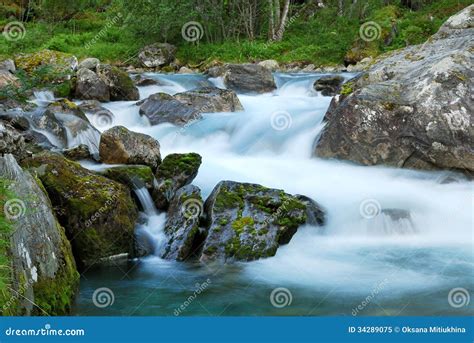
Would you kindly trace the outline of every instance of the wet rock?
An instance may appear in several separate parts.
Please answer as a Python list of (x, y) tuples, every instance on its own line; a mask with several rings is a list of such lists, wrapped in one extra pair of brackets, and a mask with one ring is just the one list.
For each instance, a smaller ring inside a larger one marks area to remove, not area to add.
[(331, 75), (333, 76), (325, 76), (315, 81), (314, 85), (314, 89), (319, 92), (321, 92), (322, 95), (327, 96), (334, 96), (339, 93), (339, 92), (344, 81), (344, 78), (340, 76), (336, 75)]
[(205, 87), (176, 94), (174, 97), (178, 100), (195, 108), (201, 113), (228, 112), (243, 111), (243, 107), (234, 91), (222, 89), (214, 87)]
[(178, 72), (180, 74), (193, 74), (194, 72), (193, 70), (184, 66), (180, 68)]
[(44, 185), (51, 200), (60, 223), (64, 226), (67, 235), (71, 242), (76, 260), (80, 267), (93, 265), (100, 259), (106, 257), (123, 253), (134, 255), (134, 231), (138, 213), (129, 191), (124, 185), (95, 174), (58, 154), (43, 152), (23, 161), (23, 165), (34, 169)]
[(27, 154), (25, 140), (21, 133), (19, 132), (10, 125), (4, 122), (0, 121), (0, 154), (13, 154), (15, 157), (20, 159), (25, 157)]
[(156, 80), (151, 78), (145, 77), (141, 75), (138, 75), (134, 80), (136, 86), (141, 87), (149, 86), (154, 85), (160, 85), (160, 83)]
[(126, 166), (120, 166), (106, 169), (102, 174), (104, 176), (108, 178), (121, 183), (128, 186), (131, 190), (144, 187), (150, 190), (153, 188), (154, 182), (154, 175), (152, 170), (149, 166), (135, 165), (128, 165)]
[(270, 92), (276, 89), (276, 85), (272, 74), (270, 70), (257, 64), (228, 64), (223, 67), (224, 73), (223, 75), (225, 84), (228, 88), (238, 92), (247, 93), (261, 93)]
[(110, 164), (141, 164), (149, 166), (155, 171), (161, 162), (160, 147), (159, 142), (153, 138), (147, 135), (130, 131), (126, 128), (122, 126), (116, 126), (104, 132), (101, 137), (99, 150), (100, 154), (100, 158), (102, 162)]
[(118, 101), (122, 100), (126, 101), (139, 100), (139, 93), (132, 80), (127, 73), (123, 71), (116, 67), (108, 65), (102, 64), (97, 65), (97, 73), (109, 88), (110, 94), (110, 100), (114, 101)]
[[(207, 234), (201, 256), (202, 261), (216, 260), (221, 261), (249, 261), (267, 257), (274, 256), (279, 246), (289, 242), (300, 226), (305, 224), (324, 223), (324, 212), (313, 202), (290, 195), (281, 190), (267, 188), (259, 185), (233, 182), (229, 181), (222, 181), (215, 188), (205, 203), (205, 213), (208, 224)], [(307, 213), (312, 213), (316, 218), (309, 217)]]
[(42, 189), (42, 185), (29, 173), (21, 169), (12, 155), (6, 155), (0, 158), (0, 205), (2, 209), (0, 216), (2, 224), (2, 241), (4, 246), (0, 252), (4, 267), (8, 267), (8, 279), (1, 281), (9, 287), (4, 287), (0, 296), (0, 310), (3, 315), (65, 315), (70, 312), (79, 281), (79, 276), (76, 267), (70, 244), (65, 235), (64, 228), (60, 226), (53, 213), (50, 201)]
[(77, 80), (76, 85), (75, 94), (78, 99), (92, 99), (104, 102), (110, 101), (110, 92), (109, 87), (96, 73), (89, 69), (81, 68), (77, 73)]
[(138, 56), (139, 61), (144, 67), (151, 68), (155, 68), (168, 65), (175, 60), (176, 47), (170, 44), (166, 43), (156, 43), (151, 45), (144, 47), (141, 51)]
[(187, 185), (177, 191), (170, 204), (164, 230), (168, 240), (161, 253), (161, 257), (165, 259), (184, 261), (188, 259), (199, 248), (199, 244), (203, 238), (199, 228), (200, 216), (202, 214), (203, 202), (200, 189), (192, 185)]
[(75, 161), (88, 159), (92, 158), (89, 148), (87, 145), (82, 144), (80, 145), (70, 149), (66, 149), (62, 151), (62, 154), (68, 159)]
[(167, 122), (177, 125), (182, 125), (202, 118), (202, 113), (227, 112), (242, 111), (243, 108), (235, 92), (230, 90), (226, 90), (208, 86), (177, 94), (173, 96), (163, 93), (154, 94), (141, 103), (140, 114), (147, 117), (152, 125), (156, 125)]
[(165, 93), (157, 93), (150, 96), (141, 104), (139, 112), (141, 116), (146, 116), (152, 125), (158, 125), (166, 122), (181, 126), (187, 123), (201, 118), (201, 114), (197, 109), (190, 105), (182, 102), (172, 96)]
[(158, 209), (164, 209), (168, 208), (169, 203), (179, 188), (191, 183), (198, 173), (199, 168), (202, 162), (202, 159), (200, 155), (195, 153), (189, 153), (187, 154), (171, 154), (166, 157), (156, 171), (156, 186), (153, 191), (152, 196), (154, 200), (155, 204)]
[(421, 46), (412, 46), (389, 54), (378, 59), (365, 74), (342, 87), (342, 95), (334, 98), (326, 115), (327, 126), (316, 144), (315, 154), (319, 157), (345, 159), (366, 165), (375, 165), (382, 164), (397, 167), (421, 169), (451, 169), (469, 173), (474, 172), (474, 153), (472, 148), (474, 139), (474, 131), (472, 126), (474, 111), (471, 93), (474, 77), (472, 59), (469, 49), (474, 31), (470, 24), (474, 6), (470, 6), (450, 19), (437, 33)]

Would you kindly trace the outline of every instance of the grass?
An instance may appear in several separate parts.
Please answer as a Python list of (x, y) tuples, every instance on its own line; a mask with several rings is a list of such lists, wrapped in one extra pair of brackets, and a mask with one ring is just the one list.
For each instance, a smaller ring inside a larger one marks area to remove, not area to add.
[[(177, 56), (182, 64), (196, 65), (204, 61), (217, 60), (225, 62), (244, 62), (268, 59), (274, 59), (283, 63), (299, 61), (322, 65), (341, 64), (347, 52), (358, 38), (360, 25), (364, 22), (372, 20), (384, 26), (389, 16), (385, 14), (394, 7), (398, 12), (396, 21), (397, 35), (389, 45), (380, 44), (372, 54), (376, 54), (401, 48), (408, 45), (421, 43), (438, 30), (440, 26), (448, 17), (472, 3), (472, 0), (438, 0), (418, 11), (413, 11), (397, 6), (383, 6), (383, 0), (366, 0), (350, 16), (338, 17), (334, 8), (326, 8), (318, 11), (313, 18), (299, 18), (289, 23), (283, 42), (268, 43), (265, 39), (233, 41), (211, 44), (202, 42), (198, 45), (182, 40), (171, 42), (179, 47)], [(143, 45), (156, 41), (152, 35), (135, 35), (133, 30), (120, 24), (109, 25), (113, 12), (96, 13), (91, 11), (83, 13), (72, 20), (54, 25), (39, 21), (25, 24), (26, 34), (23, 39), (12, 42), (0, 39), (0, 59), (22, 52), (31, 52), (46, 48), (73, 54), (80, 59), (86, 57), (96, 57), (105, 62), (129, 63), (134, 61), (134, 57)], [(0, 21), (0, 27), (7, 23), (7, 18)]]
[(9, 308), (2, 308), (11, 300), (12, 296), (10, 289), (12, 274), (10, 252), (10, 234), (12, 229), (10, 223), (4, 214), (3, 208), (6, 201), (12, 197), (11, 193), (7, 188), (9, 183), (6, 179), (0, 178), (0, 203), (2, 211), (0, 213), (0, 313), (6, 314), (10, 313)]

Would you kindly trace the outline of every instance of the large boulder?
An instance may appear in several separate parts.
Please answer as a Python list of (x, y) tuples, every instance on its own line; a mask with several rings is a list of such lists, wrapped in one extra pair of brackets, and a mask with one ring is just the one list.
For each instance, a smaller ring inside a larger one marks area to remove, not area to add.
[(110, 93), (108, 85), (93, 71), (87, 68), (80, 68), (77, 73), (77, 79), (76, 83), (75, 96), (79, 99), (84, 99), (86, 100), (91, 99), (100, 101), (105, 102), (110, 101)]
[(23, 161), (24, 165), (35, 170), (45, 187), (51, 200), (60, 223), (65, 228), (67, 236), (71, 242), (76, 261), (80, 267), (93, 265), (103, 258), (123, 253), (133, 256), (135, 247), (134, 238), (135, 223), (138, 216), (138, 212), (128, 189), (121, 184), (91, 172), (78, 164), (68, 160), (58, 154), (43, 152)]
[(161, 257), (167, 259), (182, 261), (186, 260), (199, 250), (199, 244), (203, 238), (199, 228), (200, 218), (203, 208), (203, 201), (201, 197), (201, 193), (198, 187), (191, 185), (187, 185), (177, 191), (170, 204), (164, 230), (167, 238), (167, 241), (160, 253)]
[(155, 68), (168, 65), (174, 61), (177, 48), (171, 44), (165, 43), (154, 43), (156, 44), (149, 45), (143, 48), (140, 52), (138, 56), (139, 61), (144, 67), (151, 68)]
[(56, 71), (66, 73), (76, 70), (78, 65), (78, 61), (76, 57), (72, 55), (61, 52), (46, 49), (32, 53), (20, 54), (14, 57), (14, 61), (17, 68), (29, 72), (33, 71), (39, 67), (44, 66), (49, 66)]
[(229, 112), (242, 111), (243, 108), (235, 92), (231, 90), (226, 90), (213, 87), (203, 87), (192, 90), (176, 94), (173, 96), (163, 93), (157, 93), (152, 95), (141, 104), (140, 110), (140, 114), (146, 116), (152, 125), (155, 125), (167, 122), (177, 125), (184, 125), (194, 120), (202, 119), (202, 113)]
[(273, 72), (279, 70), (280, 68), (280, 67), (279, 63), (275, 60), (265, 60), (260, 62), (257, 64)]
[(9, 72), (14, 73), (16, 70), (15, 62), (11, 59), (5, 59), (7, 60), (0, 61), (0, 70), (5, 70)]
[(155, 204), (158, 209), (166, 209), (178, 189), (186, 185), (191, 183), (198, 173), (199, 168), (202, 162), (202, 159), (200, 155), (195, 153), (189, 153), (185, 154), (171, 154), (166, 156), (156, 172), (156, 185), (152, 194)]
[(150, 136), (140, 133), (133, 132), (122, 126), (116, 126), (102, 133), (100, 140), (99, 152), (101, 161), (110, 164), (141, 164), (149, 166), (155, 171), (161, 162), (160, 147), (159, 142)]
[(245, 93), (261, 93), (270, 92), (276, 89), (276, 85), (271, 70), (257, 64), (229, 64), (222, 67), (224, 82), (226, 87), (235, 91)]
[(227, 112), (243, 111), (243, 107), (234, 91), (221, 89), (216, 87), (203, 87), (174, 95), (176, 99), (192, 106), (202, 113)]
[(204, 261), (216, 260), (221, 261), (249, 261), (267, 257), (274, 256), (279, 246), (289, 242), (300, 226), (305, 224), (318, 225), (324, 223), (324, 213), (316, 203), (309, 198), (292, 196), (281, 190), (267, 188), (260, 185), (222, 181), (215, 188), (205, 203), (205, 215), (208, 226), (207, 233), (200, 259)]
[(95, 71), (97, 67), (100, 63), (99, 59), (95, 58), (86, 58), (79, 63), (78, 68), (79, 70), (83, 68), (85, 69), (89, 69), (90, 70)]
[(332, 75), (330, 76), (325, 76), (315, 81), (314, 85), (314, 89), (319, 92), (321, 92), (322, 95), (327, 96), (334, 96), (339, 93), (342, 85), (344, 81), (344, 78), (338, 75)]
[(1, 242), (0, 247), (0, 259), (2, 263), (0, 274), (0, 312), (4, 315), (64, 315), (70, 313), (79, 281), (79, 276), (76, 267), (70, 244), (65, 235), (64, 228), (60, 226), (53, 213), (50, 201), (44, 192), (41, 183), (30, 174), (21, 169), (12, 155), (6, 155), (0, 158), (0, 229)]
[(122, 100), (126, 101), (139, 100), (139, 95), (138, 88), (134, 85), (133, 81), (127, 73), (114, 66), (104, 64), (100, 64), (96, 67), (98, 76), (102, 79), (109, 88), (110, 96), (110, 100), (117, 101)]
[(141, 105), (139, 112), (141, 116), (146, 116), (150, 122), (151, 125), (156, 125), (164, 123), (170, 123), (182, 126), (190, 122), (201, 118), (201, 113), (191, 105), (178, 100), (172, 96), (165, 93), (158, 93), (150, 95)]
[(381, 57), (370, 70), (357, 79), (344, 85), (340, 96), (334, 98), (326, 115), (327, 124), (321, 136), (316, 142), (315, 154), (319, 157), (345, 159), (367, 165), (385, 164), (390, 166), (423, 169), (454, 169), (469, 173), (474, 172), (474, 129), (472, 125), (474, 112), (472, 94), (474, 76), (472, 58), (472, 46), (474, 4), (447, 20), (437, 33), (421, 46), (412, 46)]
[(103, 175), (108, 178), (121, 183), (128, 186), (132, 190), (139, 188), (146, 188), (152, 191), (153, 187), (155, 178), (152, 170), (149, 166), (139, 165), (128, 165), (126, 166), (120, 166), (109, 168), (102, 172), (102, 176)]

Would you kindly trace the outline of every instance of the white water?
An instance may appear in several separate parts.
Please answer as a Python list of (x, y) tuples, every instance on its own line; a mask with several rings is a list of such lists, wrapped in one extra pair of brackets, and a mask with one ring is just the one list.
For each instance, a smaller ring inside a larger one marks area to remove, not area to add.
[[(205, 114), (203, 120), (179, 129), (169, 124), (150, 127), (145, 119), (140, 117), (134, 102), (119, 102), (103, 104), (115, 114), (115, 125), (123, 125), (134, 131), (145, 133), (157, 138), (161, 144), (163, 157), (172, 152), (197, 152), (203, 156), (203, 163), (194, 184), (200, 187), (205, 198), (221, 179), (257, 183), (269, 187), (280, 188), (289, 193), (310, 196), (327, 210), (327, 223), (322, 231), (312, 227), (301, 228), (288, 245), (280, 248), (275, 257), (245, 264), (244, 272), (250, 283), (257, 282), (287, 286), (292, 285), (341, 294), (354, 293), (365, 294), (382, 280), (389, 279), (389, 296), (450, 285), (464, 287), (472, 282), (472, 275), (445, 271), (458, 268), (472, 271), (473, 183), (463, 181), (446, 184), (439, 182), (446, 173), (425, 172), (379, 167), (357, 166), (346, 162), (322, 160), (311, 156), (314, 139), (323, 127), (322, 120), (331, 98), (322, 96), (313, 91), (312, 84), (320, 75), (276, 75), (278, 90), (273, 93), (255, 96), (238, 95), (246, 111), (237, 113), (221, 113)], [(140, 88), (142, 98), (158, 91), (174, 94), (193, 88), (199, 80), (199, 76), (167, 75), (148, 75), (161, 80), (167, 85)], [(368, 219), (361, 215), (361, 207), (368, 199), (383, 208), (408, 210), (412, 217), (410, 223), (396, 221), (386, 218)], [(160, 243), (165, 215), (151, 215), (148, 224), (140, 228)]]

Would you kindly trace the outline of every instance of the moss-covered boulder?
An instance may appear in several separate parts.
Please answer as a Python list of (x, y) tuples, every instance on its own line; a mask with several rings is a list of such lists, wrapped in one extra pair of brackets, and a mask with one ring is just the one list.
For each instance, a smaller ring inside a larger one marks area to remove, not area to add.
[(98, 75), (105, 83), (109, 88), (110, 96), (110, 100), (115, 101), (121, 100), (130, 101), (135, 100), (139, 100), (139, 95), (138, 88), (135, 86), (133, 81), (127, 73), (123, 71), (116, 67), (104, 64), (99, 64), (96, 69)]
[(142, 188), (144, 187), (150, 190), (153, 188), (154, 181), (154, 177), (152, 169), (148, 166), (138, 165), (130, 165), (126, 166), (121, 166), (109, 168), (102, 172), (102, 175), (108, 178), (116, 181), (128, 186), (130, 189)]
[(72, 55), (62, 52), (45, 49), (37, 52), (24, 54), (20, 54), (14, 57), (14, 61), (17, 68), (30, 72), (34, 71), (38, 67), (46, 65), (54, 66), (56, 69), (65, 71), (74, 70), (77, 68), (78, 62), (76, 57)]
[(67, 235), (71, 242), (76, 260), (81, 267), (93, 264), (102, 258), (123, 253), (134, 254), (134, 229), (138, 213), (129, 191), (124, 185), (95, 174), (58, 154), (44, 152), (22, 162), (25, 166), (39, 170), (38, 175), (45, 187), (53, 204), (60, 223), (65, 227)]
[(167, 242), (161, 252), (161, 257), (167, 259), (182, 261), (186, 260), (197, 252), (202, 242), (203, 237), (199, 228), (200, 219), (203, 209), (203, 201), (201, 197), (201, 190), (197, 187), (190, 184), (179, 189), (171, 201), (169, 208), (164, 230), (167, 237)]
[(324, 212), (315, 202), (308, 198), (299, 196), (293, 196), (281, 190), (268, 188), (255, 184), (240, 183), (231, 181), (222, 181), (215, 188), (205, 203), (205, 214), (208, 226), (207, 234), (200, 259), (204, 261), (214, 260), (223, 261), (249, 261), (267, 257), (274, 256), (279, 246), (289, 242), (299, 227), (305, 224), (320, 225), (324, 223)]
[(100, 140), (100, 144), (99, 148), (101, 161), (110, 164), (140, 164), (150, 166), (154, 171), (161, 162), (160, 146), (158, 141), (152, 137), (144, 134), (131, 131), (122, 126), (116, 126), (102, 133)]
[(64, 315), (70, 312), (79, 280), (79, 275), (77, 271), (70, 244), (66, 237), (63, 227), (60, 226), (53, 213), (51, 204), (40, 181), (21, 169), (12, 155), (6, 155), (0, 158), (0, 220), (0, 312), (4, 315)]
[(156, 171), (156, 178), (157, 182), (152, 194), (155, 204), (158, 209), (167, 209), (170, 201), (175, 195), (176, 191), (180, 188), (191, 183), (192, 181), (197, 175), (202, 159), (200, 155), (195, 153), (189, 153), (185, 154), (171, 154), (166, 157)]

